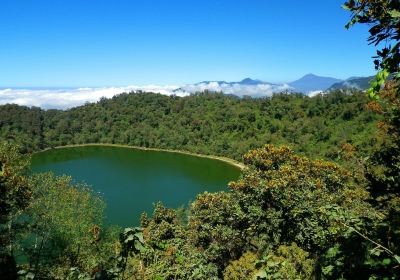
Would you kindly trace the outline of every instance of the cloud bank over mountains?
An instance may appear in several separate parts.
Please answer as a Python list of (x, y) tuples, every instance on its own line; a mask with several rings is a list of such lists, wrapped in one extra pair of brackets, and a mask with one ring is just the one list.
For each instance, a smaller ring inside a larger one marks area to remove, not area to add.
[(0, 104), (12, 103), (20, 105), (40, 107), (46, 109), (66, 109), (85, 104), (87, 102), (95, 102), (99, 100), (103, 97), (110, 98), (124, 92), (140, 91), (160, 93), (166, 95), (186, 96), (190, 94), (207, 90), (214, 92), (221, 92), (234, 95), (241, 97), (245, 96), (260, 97), (270, 96), (274, 93), (287, 92), (301, 92), (306, 94), (312, 96), (331, 89), (347, 89), (352, 88), (365, 89), (369, 87), (369, 81), (372, 77), (364, 77), (350, 78), (346, 80), (339, 80), (334, 78), (317, 76), (313, 74), (307, 74), (301, 78), (290, 83), (275, 84), (248, 78), (238, 82), (214, 81), (206, 81), (198, 83), (181, 86), (172, 85), (162, 86), (151, 85), (145, 86), (109, 87), (87, 88), (74, 88), (62, 89), (46, 88), (42, 89), (34, 88), (23, 89), (19, 88), (12, 88), (0, 89)]
[(46, 109), (66, 109), (85, 104), (87, 102), (96, 102), (102, 97), (110, 98), (120, 93), (140, 90), (144, 91), (155, 92), (168, 95), (174, 94), (177, 95), (183, 95), (172, 91), (179, 87), (175, 86), (167, 86), (161, 87), (149, 85), (149, 86), (110, 87), (94, 88), (80, 88), (58, 89), (14, 89), (10, 88), (6, 89), (0, 89), (0, 104), (8, 104), (6, 103), (40, 107)]
[(282, 92), (291, 88), (287, 85), (260, 84), (252, 85), (246, 85), (237, 83), (204, 82), (196, 84), (183, 86), (154, 86), (156, 85), (142, 86), (114, 87), (92, 88), (46, 89), (15, 89), (11, 88), (5, 89), (0, 89), (0, 104), (15, 104), (27, 106), (34, 106), (46, 109), (66, 109), (85, 104), (87, 102), (96, 102), (102, 97), (110, 98), (123, 92), (140, 91), (153, 92), (167, 95), (186, 96), (196, 92), (207, 90), (217, 92), (221, 91), (227, 94), (234, 94), (240, 96), (248, 95), (255, 97), (269, 96), (276, 92)]
[(242, 82), (235, 83), (221, 82), (211, 81), (213, 82), (203, 82), (191, 85), (187, 85), (180, 88), (174, 92), (182, 92), (180, 93), (189, 92), (189, 93), (200, 92), (206, 90), (218, 92), (222, 92), (226, 94), (231, 94), (239, 96), (248, 96), (257, 97), (270, 96), (274, 93), (281, 92), (293, 89), (289, 85), (285, 84), (273, 84), (260, 82), (255, 84), (246, 84)]

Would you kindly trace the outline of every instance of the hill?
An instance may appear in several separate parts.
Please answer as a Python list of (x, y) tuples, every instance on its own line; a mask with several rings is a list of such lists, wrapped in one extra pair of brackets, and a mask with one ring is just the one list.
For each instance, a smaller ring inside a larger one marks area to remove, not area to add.
[(318, 76), (313, 74), (308, 74), (295, 81), (289, 83), (289, 86), (293, 87), (295, 91), (297, 91), (307, 93), (315, 91), (324, 91), (334, 84), (342, 81), (340, 80), (335, 78)]
[(376, 117), (365, 109), (366, 98), (363, 93), (355, 92), (351, 95), (338, 92), (332, 92), (323, 96), (310, 97), (299, 94), (276, 94), (269, 98), (241, 98), (220, 93), (201, 93), (185, 97), (169, 96), (153, 93), (134, 92), (121, 94), (110, 99), (103, 98), (98, 103), (91, 103), (65, 111), (57, 110), (45, 110), (15, 105), (0, 105), (0, 137), (6, 139), (12, 138), (29, 152), (49, 147), (71, 144), (94, 143), (112, 143), (146, 147), (186, 150), (192, 152), (225, 156), (240, 160), (243, 154), (249, 150), (269, 143), (290, 145), (297, 152), (317, 158), (337, 159), (342, 144), (350, 143), (356, 146), (360, 151), (367, 150), (372, 140), (375, 128), (373, 121)]
[(339, 90), (337, 89), (345, 90), (352, 89), (367, 90), (370, 86), (369, 82), (373, 79), (373, 75), (368, 77), (353, 77), (343, 81), (334, 84), (327, 90)]

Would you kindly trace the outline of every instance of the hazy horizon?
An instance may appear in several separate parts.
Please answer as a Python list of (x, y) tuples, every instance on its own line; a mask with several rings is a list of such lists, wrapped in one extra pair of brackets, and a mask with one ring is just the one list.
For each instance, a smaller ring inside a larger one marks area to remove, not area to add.
[[(328, 88), (321, 88), (317, 85), (313, 90), (304, 91), (291, 85), (291, 83), (270, 83), (266, 81), (257, 80), (253, 80), (249, 83), (245, 83), (238, 81), (224, 81), (225, 83), (221, 83), (217, 81), (205, 81), (193, 84), (173, 85), (134, 85), (119, 87), (0, 87), (0, 105), (5, 104), (16, 104), (26, 106), (31, 106), (40, 107), (44, 109), (67, 109), (79, 106), (89, 102), (98, 102), (102, 97), (109, 98), (125, 92), (135, 92), (139, 91), (159, 93), (165, 95), (173, 95), (183, 97), (198, 92), (202, 92), (206, 90), (214, 92), (221, 92), (238, 96), (265, 97), (270, 96), (275, 93), (286, 92), (284, 91), (300, 92), (312, 96), (325, 90)], [(327, 78), (308, 74), (300, 78), (300, 80), (310, 75), (314, 78)], [(251, 82), (257, 82), (255, 85)], [(247, 78), (240, 81), (245, 81)]]

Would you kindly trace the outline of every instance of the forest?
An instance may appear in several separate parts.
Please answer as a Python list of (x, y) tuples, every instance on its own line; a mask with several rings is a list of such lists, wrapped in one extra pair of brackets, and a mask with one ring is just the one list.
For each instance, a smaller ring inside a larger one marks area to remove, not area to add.
[(0, 133), (1, 137), (19, 145), (23, 152), (33, 152), (48, 148), (73, 144), (98, 143), (124, 144), (134, 146), (183, 150), (203, 154), (210, 154), (229, 157), (238, 160), (249, 150), (270, 143), (290, 146), (297, 152), (315, 158), (340, 160), (341, 146), (350, 144), (361, 154), (366, 153), (379, 138), (375, 133), (375, 121), (380, 117), (366, 109), (367, 97), (360, 91), (345, 92), (335, 91), (327, 94), (310, 97), (300, 94), (283, 93), (264, 98), (240, 98), (220, 93), (204, 92), (186, 97), (167, 96), (153, 93), (139, 92), (124, 93), (114, 97), (64, 111), (58, 110), (45, 110), (14, 105), (0, 105)]
[[(142, 92), (124, 93), (113, 98), (63, 111), (8, 105), (0, 106), (0, 279), (264, 279), (400, 279), (400, 52), (399, 35), (400, 7), (398, 1), (348, 1), (343, 6), (353, 15), (347, 27), (357, 24), (371, 24), (369, 42), (375, 43), (378, 49), (375, 64), (378, 71), (367, 93), (334, 91), (312, 97), (284, 93), (261, 99), (239, 98), (218, 93), (205, 92), (182, 98)], [(152, 215), (142, 214), (140, 227), (123, 228), (103, 226), (104, 200), (87, 185), (75, 183), (71, 177), (29, 173), (29, 154), (46, 148), (83, 143), (114, 143), (135, 146), (175, 149), (204, 154), (222, 155), (242, 161), (245, 166), (239, 179), (228, 184), (229, 191), (199, 194), (187, 208), (169, 209), (159, 202), (155, 203)], [(397, 43), (379, 50), (380, 43), (389, 39)]]

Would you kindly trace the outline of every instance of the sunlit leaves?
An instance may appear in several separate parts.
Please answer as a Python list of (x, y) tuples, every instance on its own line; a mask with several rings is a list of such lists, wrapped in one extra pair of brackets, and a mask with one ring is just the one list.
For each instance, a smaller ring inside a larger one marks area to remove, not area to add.
[(28, 165), (28, 157), (20, 154), (17, 147), (6, 142), (0, 141), (0, 276), (11, 279), (16, 277), (16, 263), (14, 259), (14, 253), (16, 248), (17, 234), (21, 232), (20, 222), (18, 219), (22, 212), (29, 204), (31, 200), (31, 190), (24, 174)]
[(378, 47), (375, 63), (376, 70), (380, 69), (374, 80), (368, 93), (374, 98), (390, 75), (398, 82), (400, 66), (400, 46), (399, 42), (400, 38), (400, 5), (398, 0), (351, 0), (344, 3), (344, 9), (350, 11), (352, 15), (351, 19), (345, 27), (348, 28), (357, 23), (366, 24), (371, 26), (369, 30), (370, 35), (368, 39), (369, 43)]
[(45, 174), (37, 174), (30, 179), (30, 184), (33, 191), (33, 198), (26, 212), (30, 225), (25, 244), (25, 250), (31, 263), (34, 264), (36, 269), (38, 265), (53, 263), (59, 265), (66, 261), (70, 262), (72, 266), (84, 267), (94, 265), (96, 263), (89, 263), (90, 258), (95, 262), (96, 255), (93, 250), (95, 248), (94, 243), (98, 243), (100, 238), (98, 225), (102, 225), (102, 215), (104, 207), (104, 203), (100, 196), (84, 185), (72, 185), (70, 176), (57, 177), (49, 173)]
[(371, 87), (367, 90), (367, 93), (371, 99), (379, 99), (379, 95), (376, 93), (380, 92), (380, 91), (384, 84), (386, 80), (389, 75), (389, 73), (386, 69), (382, 69), (384, 70), (379, 71), (374, 78), (370, 83)]

